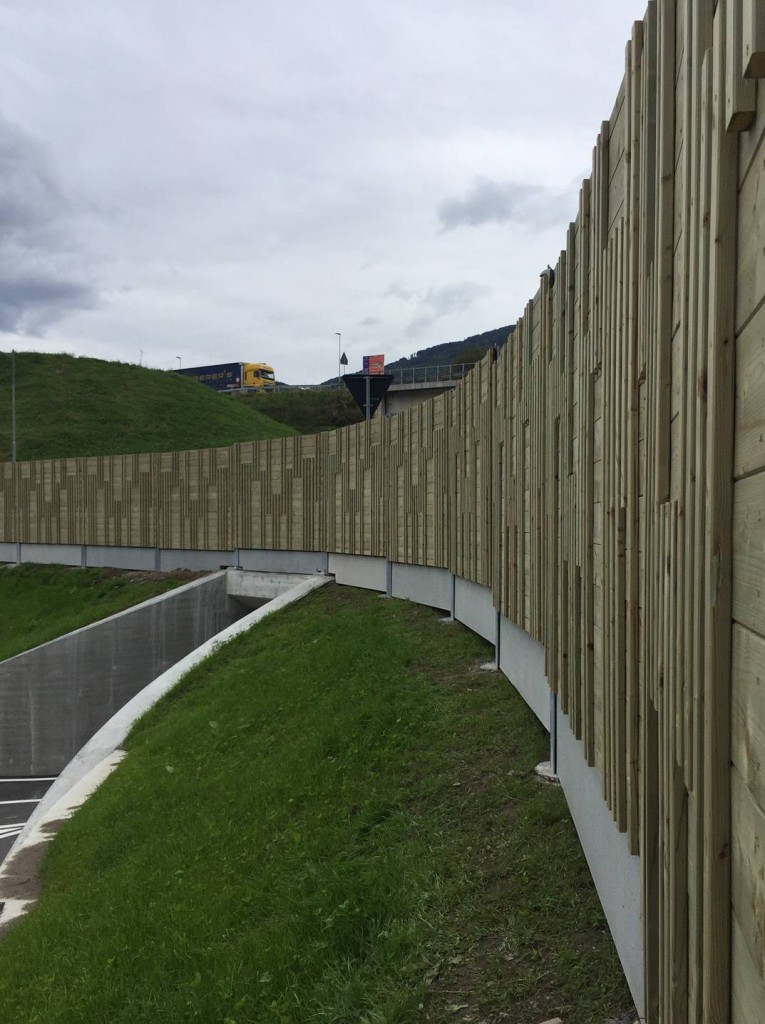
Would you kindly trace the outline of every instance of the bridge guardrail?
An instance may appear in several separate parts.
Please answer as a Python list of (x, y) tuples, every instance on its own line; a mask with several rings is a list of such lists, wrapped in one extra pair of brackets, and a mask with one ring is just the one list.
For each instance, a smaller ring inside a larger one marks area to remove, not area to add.
[[(385, 372), (393, 376), (393, 385), (409, 384), (450, 383), (463, 379), (476, 363), (473, 362), (457, 364), (442, 364), (430, 366), (421, 366), (390, 369), (386, 367)], [(334, 381), (321, 384), (278, 384), (274, 390), (326, 390), (335, 389), (342, 386), (341, 382)]]

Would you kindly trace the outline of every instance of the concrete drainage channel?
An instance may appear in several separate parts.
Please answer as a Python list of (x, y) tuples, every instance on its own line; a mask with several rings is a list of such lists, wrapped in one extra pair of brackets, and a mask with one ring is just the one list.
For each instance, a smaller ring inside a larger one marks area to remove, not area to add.
[(61, 822), (69, 818), (125, 755), (120, 747), (135, 720), (222, 643), (247, 630), (268, 615), (332, 580), (332, 576), (225, 570), (182, 587), (0, 663), (0, 931), (34, 904), (41, 853)]

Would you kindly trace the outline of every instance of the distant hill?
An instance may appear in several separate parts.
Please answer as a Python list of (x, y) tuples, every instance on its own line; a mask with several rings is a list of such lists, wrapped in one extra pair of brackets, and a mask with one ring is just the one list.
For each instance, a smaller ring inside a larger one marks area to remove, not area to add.
[[(179, 374), (128, 364), (60, 354), (16, 353), (17, 459), (24, 460), (191, 449), (228, 445), (235, 442), (292, 435), (297, 431), (269, 418), (253, 405), (237, 402)], [(11, 458), (11, 356), (0, 352), (0, 462)]]
[(484, 351), (494, 346), (501, 347), (506, 343), (509, 333), (515, 329), (514, 325), (509, 325), (471, 336), (459, 341), (445, 343), (417, 351), (409, 357), (405, 357), (390, 363), (386, 363), (386, 370), (423, 366), (444, 365), (449, 365), (466, 349), (480, 349)]
[[(385, 364), (386, 370), (427, 366), (450, 365), (464, 352), (471, 352), (467, 362), (474, 362), (477, 349), (483, 352), (494, 346), (501, 347), (505, 344), (510, 333), (515, 330), (515, 325), (509, 325), (484, 332), (458, 341), (444, 343), (420, 350), (407, 357)], [(338, 378), (334, 377), (322, 383), (333, 384), (338, 382)]]

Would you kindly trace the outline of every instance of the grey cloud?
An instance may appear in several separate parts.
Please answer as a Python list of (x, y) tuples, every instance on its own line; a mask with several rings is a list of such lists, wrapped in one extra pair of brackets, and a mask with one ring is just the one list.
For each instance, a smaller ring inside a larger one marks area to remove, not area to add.
[(44, 155), (39, 146), (16, 127), (0, 118), (0, 180), (3, 184), (0, 196), (0, 230), (7, 239), (9, 234), (27, 237), (44, 231), (60, 214), (66, 206), (66, 201), (46, 167)]
[(369, 327), (378, 326), (382, 322), (379, 317), (369, 316), (360, 321), (359, 326), (364, 327)]
[(7, 276), (0, 271), (0, 331), (22, 334), (29, 333), (38, 335), (69, 312), (92, 308), (94, 304), (94, 291), (87, 286), (70, 281), (31, 274), (15, 277)]
[(0, 330), (15, 333), (38, 333), (69, 313), (95, 306), (96, 294), (85, 272), (76, 267), (76, 246), (74, 224), (77, 211), (64, 195), (48, 165), (43, 151), (36, 142), (15, 126), (0, 117), (0, 276)]
[(464, 225), (477, 226), (489, 223), (500, 223), (513, 222), (540, 227), (557, 224), (574, 210), (573, 197), (566, 192), (558, 192), (536, 185), (520, 184), (509, 181), (501, 182), (479, 177), (468, 194), (463, 198), (450, 198), (443, 201), (438, 210), (439, 220), (445, 230)]
[(414, 297), (415, 293), (411, 290), (394, 281), (390, 284), (383, 297), (390, 297), (397, 298), (403, 301), (408, 302)]
[(473, 281), (464, 281), (429, 289), (421, 299), (419, 309), (408, 326), (407, 331), (408, 336), (416, 335), (445, 316), (455, 316), (461, 314), (474, 305), (479, 298), (492, 290)]

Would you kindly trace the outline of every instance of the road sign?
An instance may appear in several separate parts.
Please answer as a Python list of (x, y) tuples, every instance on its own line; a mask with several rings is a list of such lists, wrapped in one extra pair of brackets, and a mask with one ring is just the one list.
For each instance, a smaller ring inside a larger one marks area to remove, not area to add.
[(393, 380), (393, 375), (375, 374), (347, 374), (342, 377), (346, 386), (367, 420), (370, 420), (385, 395)]

